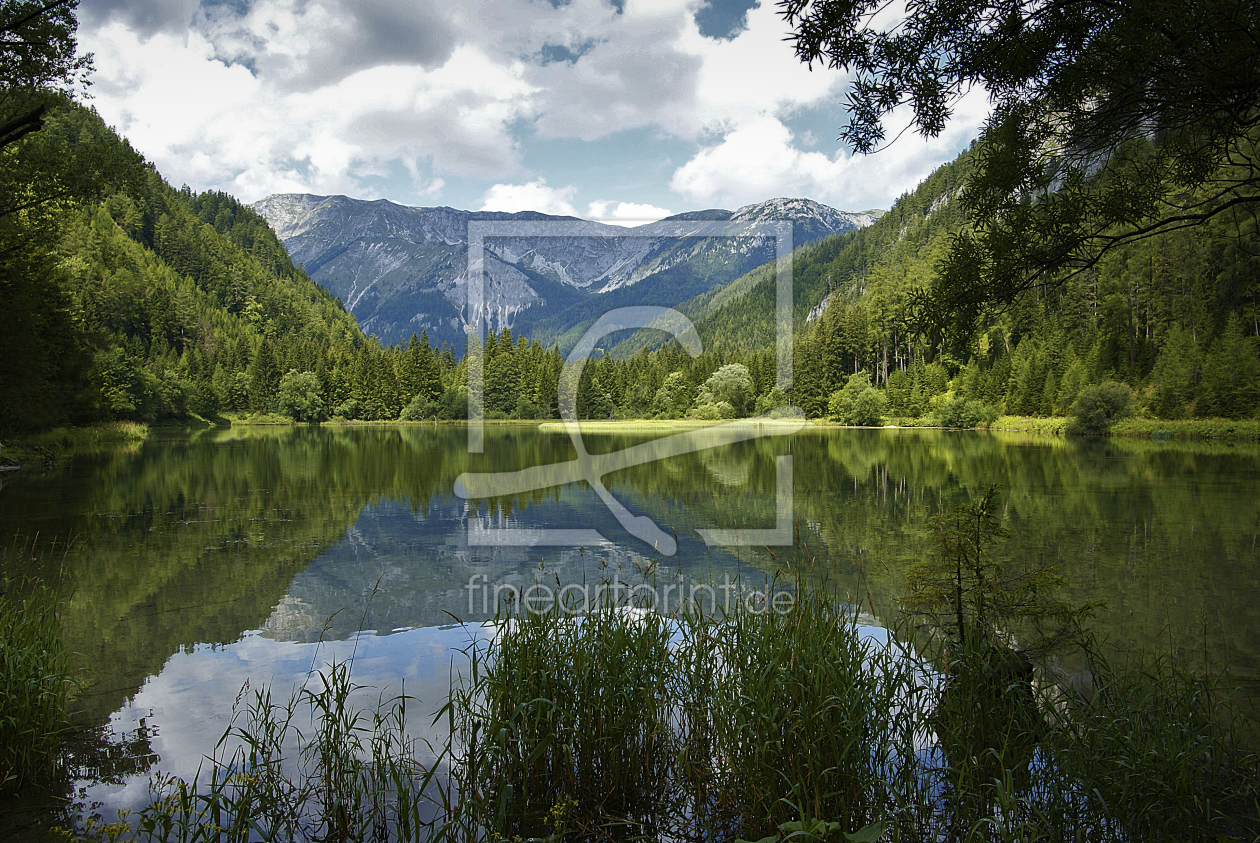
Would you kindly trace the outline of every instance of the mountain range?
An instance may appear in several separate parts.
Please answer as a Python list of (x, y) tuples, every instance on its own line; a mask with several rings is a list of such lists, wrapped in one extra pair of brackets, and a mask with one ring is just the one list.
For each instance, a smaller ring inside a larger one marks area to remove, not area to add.
[[(335, 196), (283, 194), (266, 197), (252, 206), (273, 228), (293, 258), (309, 276), (343, 301), (367, 334), (376, 334), (385, 345), (403, 342), (425, 330), (435, 346), (445, 341), (462, 350), (466, 325), (483, 318), (489, 331), (506, 327), (547, 344), (567, 344), (598, 315), (614, 307), (642, 304), (673, 306), (713, 290), (774, 259), (777, 241), (760, 227), (756, 236), (729, 236), (730, 231), (763, 223), (791, 223), (793, 246), (800, 246), (831, 234), (853, 231), (873, 223), (879, 212), (845, 212), (805, 199), (775, 199), (731, 211), (716, 209), (688, 212), (633, 228), (538, 213), (471, 212), (445, 207), (421, 208)], [(468, 305), (469, 223), (484, 224), (484, 313), (470, 313)]]

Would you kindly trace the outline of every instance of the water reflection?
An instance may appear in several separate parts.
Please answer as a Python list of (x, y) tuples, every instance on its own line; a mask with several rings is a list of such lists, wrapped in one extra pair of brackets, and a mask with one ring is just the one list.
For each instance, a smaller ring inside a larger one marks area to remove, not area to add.
[[(568, 436), (523, 426), (487, 427), (484, 454), (468, 455), (463, 427), (405, 427), (232, 429), (156, 437), (137, 449), (85, 456), (44, 474), (5, 477), (0, 493), (0, 535), (46, 548), (55, 536), (58, 551), (6, 556), (6, 566), (50, 575), (64, 569), (68, 600), (65, 619), (83, 690), (76, 702), (81, 720), (135, 735), (141, 719), (154, 752), (182, 772), (222, 730), (241, 682), (304, 682), (315, 651), (331, 655), (357, 641), (362, 669), (381, 681), (444, 682), (451, 658), (436, 627), (489, 614), (467, 589), (470, 581), (526, 586), (542, 575), (558, 585), (632, 574), (656, 562), (662, 582), (697, 585), (737, 577), (748, 583), (808, 557), (855, 605), (889, 618), (906, 571), (928, 548), (927, 517), (996, 483), (1000, 487), (1010, 538), (1000, 551), (1015, 564), (1058, 564), (1074, 600), (1107, 600), (1099, 630), (1119, 648), (1166, 646), (1198, 665), (1230, 663), (1236, 679), (1252, 683), (1260, 674), (1260, 448), (1249, 444), (1087, 440), (1013, 434), (902, 430), (804, 430), (791, 436), (760, 438), (628, 466), (602, 478), (608, 489), (634, 516), (646, 516), (679, 541), (676, 555), (657, 560), (651, 547), (628, 533), (598, 497), (580, 481), (510, 494), (492, 487), (465, 501), (454, 494), (456, 478), (465, 473), (510, 472), (574, 459)], [(780, 547), (709, 548), (698, 530), (768, 529), (776, 525), (777, 462), (792, 455), (792, 536), (805, 550)], [(479, 544), (477, 531), (595, 529), (605, 541), (585, 547), (504, 547)], [(587, 434), (592, 454), (644, 446), (644, 434)]]

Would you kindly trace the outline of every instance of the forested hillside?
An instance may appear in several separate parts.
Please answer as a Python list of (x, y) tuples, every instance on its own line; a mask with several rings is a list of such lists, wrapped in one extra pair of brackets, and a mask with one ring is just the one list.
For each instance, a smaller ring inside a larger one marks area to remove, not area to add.
[(301, 419), (320, 419), (338, 410), (352, 417), (395, 418), (414, 395), (441, 396), (441, 370), (456, 365), (451, 348), (437, 354), (422, 340), (387, 350), (365, 336), (343, 306), (293, 265), (283, 247), (259, 215), (225, 194), (174, 190), (91, 111), (67, 104), (39, 131), (5, 152), (7, 168), (39, 144), (63, 155), (57, 169), (72, 172), (92, 166), (97, 179), (79, 202), (57, 196), (57, 191), (32, 181), (20, 186), (35, 198), (37, 212), (4, 215), (0, 249), (5, 325), (0, 334), (0, 431), (25, 431), (54, 425), (117, 419), (156, 420), (233, 411), (284, 412)]
[[(931, 288), (953, 236), (968, 224), (958, 198), (976, 155), (973, 149), (935, 173), (870, 227), (797, 249), (793, 266), (795, 317), (794, 386), (787, 394), (776, 392), (773, 341), (774, 267), (769, 264), (681, 306), (697, 325), (706, 350), (698, 359), (640, 333), (588, 365), (577, 397), (580, 417), (734, 417), (793, 403), (810, 415), (857, 423), (929, 417), (941, 424), (969, 426), (1005, 414), (1069, 415), (1085, 388), (1114, 381), (1128, 388), (1119, 398), (1130, 410), (1160, 418), (1204, 417), (1255, 418), (1260, 410), (1260, 243), (1254, 219), (1221, 215), (1206, 225), (1162, 233), (1110, 253), (1091, 270), (1034, 288), (1005, 310), (986, 313), (970, 337), (942, 337), (918, 294)], [(227, 195), (173, 189), (91, 111), (67, 104), (38, 132), (3, 151), (7, 159), (60, 156), (53, 170), (91, 181), (58, 197), (56, 177), (25, 184), (34, 210), (0, 215), (2, 280), (6, 327), (0, 334), (0, 430), (12, 433), (61, 424), (126, 419), (149, 421), (235, 413), (277, 413), (296, 420), (464, 417), (468, 411), (465, 348), (431, 348), (426, 335), (390, 348), (365, 335), (342, 305), (296, 268), (263, 218)], [(554, 418), (561, 354), (505, 330), (485, 341), (485, 411), (489, 417)]]
[[(869, 232), (862, 232), (827, 262), (815, 261), (799, 275), (827, 278), (832, 292), (822, 316), (802, 333), (798, 346), (797, 399), (810, 412), (822, 412), (827, 397), (849, 373), (865, 369), (886, 392), (889, 416), (917, 416), (932, 410), (931, 399), (950, 385), (959, 398), (978, 400), (998, 412), (1023, 415), (1066, 415), (1086, 385), (1115, 380), (1131, 388), (1138, 409), (1160, 418), (1201, 417), (1252, 418), (1260, 411), (1260, 243), (1252, 217), (1223, 215), (1202, 226), (1161, 233), (1106, 254), (1096, 267), (1065, 278), (1050, 278), (1017, 299), (1009, 308), (984, 314), (974, 334), (947, 342), (931, 332), (933, 314), (918, 311), (914, 293), (931, 285), (952, 236), (967, 223), (953, 200), (967, 174), (968, 154), (938, 172)], [(877, 250), (866, 248), (862, 240), (882, 240)]]
[[(878, 412), (851, 421), (934, 416), (939, 422), (972, 424), (1002, 414), (1041, 416), (1069, 414), (1085, 387), (1114, 381), (1129, 387), (1133, 411), (1164, 419), (1191, 417), (1255, 418), (1260, 412), (1260, 242), (1254, 217), (1222, 214), (1205, 225), (1160, 233), (1107, 254), (1095, 267), (1070, 277), (1048, 278), (1004, 309), (984, 312), (976, 331), (966, 336), (943, 337), (919, 294), (931, 288), (953, 237), (968, 225), (959, 197), (977, 152), (973, 149), (941, 168), (870, 227), (796, 250), (793, 268), (796, 334), (793, 388), (788, 398), (812, 416), (837, 415), (838, 394), (856, 373), (855, 387), (869, 384), (879, 393)], [(774, 271), (769, 265), (680, 307), (696, 322), (712, 362), (685, 368), (693, 391), (721, 362), (742, 361), (769, 377), (753, 378), (760, 394), (768, 390), (774, 369), (765, 356), (773, 338)], [(623, 364), (638, 391), (643, 363), (635, 358)], [(649, 338), (639, 335), (618, 348), (625, 353), (650, 345)], [(973, 401), (965, 415), (947, 413)], [(606, 371), (602, 382), (615, 384), (619, 377)]]

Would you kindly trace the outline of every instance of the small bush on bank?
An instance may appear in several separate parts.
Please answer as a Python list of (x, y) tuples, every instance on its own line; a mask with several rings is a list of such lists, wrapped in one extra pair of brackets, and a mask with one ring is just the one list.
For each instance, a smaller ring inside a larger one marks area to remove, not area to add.
[(408, 422), (419, 421), (436, 417), (440, 409), (437, 401), (431, 399), (424, 395), (416, 395), (402, 411), (398, 420)]
[(715, 403), (707, 403), (698, 405), (687, 413), (687, 418), (698, 420), (717, 420), (732, 419), (737, 417), (735, 408), (727, 402), (720, 401)]
[(880, 424), (887, 404), (884, 393), (874, 388), (871, 384), (870, 375), (863, 371), (850, 376), (843, 389), (833, 392), (828, 401), (828, 412), (831, 417), (842, 424), (858, 426), (872, 426)]
[(989, 425), (999, 417), (996, 409), (976, 399), (965, 399), (958, 396), (954, 396), (942, 401), (937, 408), (934, 415), (937, 422), (941, 427), (960, 429), (971, 429), (984, 425)]
[(1105, 380), (1102, 384), (1092, 384), (1086, 387), (1080, 392), (1071, 409), (1073, 420), (1066, 429), (1069, 434), (1100, 435), (1109, 431), (1114, 423), (1133, 414), (1133, 397), (1131, 389), (1125, 384)]

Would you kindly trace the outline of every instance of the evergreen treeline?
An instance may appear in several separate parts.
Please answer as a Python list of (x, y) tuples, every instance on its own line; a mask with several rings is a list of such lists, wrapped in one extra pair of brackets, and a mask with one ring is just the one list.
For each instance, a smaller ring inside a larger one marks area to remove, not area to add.
[[(932, 334), (930, 314), (919, 313), (916, 294), (931, 287), (953, 236), (968, 224), (957, 199), (972, 165), (973, 149), (940, 169), (869, 228), (798, 249), (794, 262), (797, 334), (791, 400), (812, 416), (835, 415), (843, 387), (869, 384), (879, 392), (883, 416), (902, 418), (928, 416), (969, 426), (1000, 413), (1040, 416), (1081, 412), (1078, 400), (1091, 387), (1112, 382), (1127, 386), (1135, 408), (1158, 418), (1208, 417), (1255, 418), (1260, 412), (1260, 242), (1254, 217), (1222, 215), (1205, 225), (1165, 232), (1107, 255), (1096, 267), (1056, 284), (1044, 284), (1023, 295), (1008, 310), (988, 313), (975, 334), (961, 341)], [(772, 341), (774, 274), (764, 268), (686, 306), (708, 348), (765, 347)], [(953, 412), (964, 403), (970, 412)]]
[(31, 142), (51, 135), (63, 138), (67, 169), (76, 167), (76, 157), (109, 158), (112, 164), (98, 186), (99, 201), (74, 203), (41, 197), (41, 217), (9, 219), (0, 235), (0, 283), (7, 326), (0, 334), (0, 430), (17, 431), (113, 419), (157, 420), (234, 411), (279, 412), (304, 421), (340, 414), (349, 418), (394, 419), (417, 394), (439, 399), (456, 366), (453, 348), (431, 349), (425, 337), (414, 337), (407, 346), (384, 348), (363, 333), (344, 307), (292, 264), (283, 246), (259, 215), (225, 194), (174, 190), (91, 111), (68, 105)]
[[(586, 365), (578, 393), (578, 415), (587, 418), (730, 418), (793, 403), (815, 418), (829, 415), (851, 423), (929, 416), (949, 426), (970, 426), (1003, 413), (1035, 416), (1080, 413), (1080, 398), (1137, 409), (1158, 418), (1203, 417), (1253, 418), (1260, 412), (1260, 242), (1254, 220), (1230, 218), (1136, 242), (1063, 283), (1035, 288), (1003, 312), (991, 313), (964, 343), (932, 334), (916, 294), (930, 288), (952, 237), (968, 223), (957, 199), (972, 165), (972, 149), (904, 196), (874, 226), (799, 248), (794, 256), (795, 321), (794, 386), (787, 395), (775, 390), (773, 267), (762, 267), (681, 307), (698, 326), (706, 352), (693, 360), (673, 341), (655, 347), (645, 331)], [(278, 413), (296, 420), (462, 418), (468, 414), (466, 349), (432, 348), (426, 334), (389, 348), (364, 335), (345, 308), (292, 264), (279, 240), (258, 215), (226, 194), (174, 190), (91, 111), (68, 105), (36, 136), (99, 182), (92, 201), (44, 200), (39, 214), (6, 217), (0, 227), (0, 277), (7, 327), (0, 335), (0, 431), (115, 419), (155, 420), (234, 413)], [(490, 418), (555, 418), (562, 356), (506, 329), (472, 349), (484, 359), (485, 414)]]

